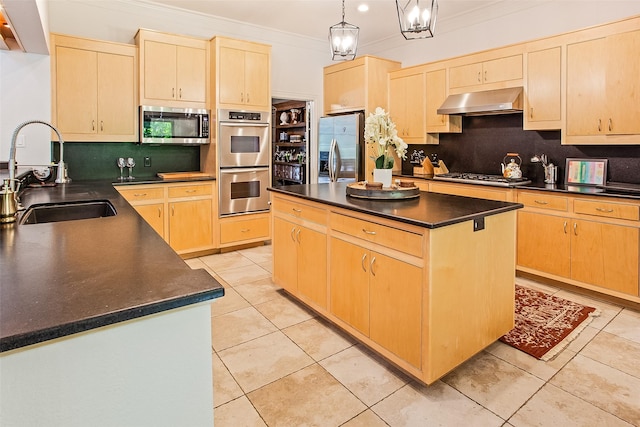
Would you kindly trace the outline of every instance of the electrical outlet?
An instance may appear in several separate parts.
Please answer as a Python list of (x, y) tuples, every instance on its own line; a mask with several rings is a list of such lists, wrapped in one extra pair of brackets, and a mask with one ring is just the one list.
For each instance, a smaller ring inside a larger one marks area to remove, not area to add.
[(151, 167), (151, 157), (144, 157), (144, 167)]
[(19, 135), (17, 138), (16, 142), (16, 146), (17, 148), (21, 148), (25, 147), (26, 139), (25, 140), (25, 135)]

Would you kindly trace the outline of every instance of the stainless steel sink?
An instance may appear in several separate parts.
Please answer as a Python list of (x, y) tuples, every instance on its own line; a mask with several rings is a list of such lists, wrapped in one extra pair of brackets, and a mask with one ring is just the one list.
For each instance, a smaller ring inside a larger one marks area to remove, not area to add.
[(117, 213), (113, 205), (108, 200), (91, 200), (89, 201), (80, 201), (56, 203), (36, 204), (29, 207), (25, 212), (20, 220), (20, 224), (34, 224), (77, 220), (104, 217), (115, 216)]

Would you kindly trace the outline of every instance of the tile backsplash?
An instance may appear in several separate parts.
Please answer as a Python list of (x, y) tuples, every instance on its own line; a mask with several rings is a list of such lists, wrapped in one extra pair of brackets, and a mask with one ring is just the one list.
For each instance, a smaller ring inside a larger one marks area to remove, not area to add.
[(403, 173), (411, 175), (413, 166), (410, 162), (412, 152), (423, 150), (425, 155), (436, 153), (452, 172), (470, 172), (490, 174), (501, 174), (500, 166), (507, 152), (518, 152), (522, 160), (523, 174), (533, 181), (543, 183), (544, 175), (542, 165), (530, 162), (534, 155), (546, 154), (551, 162), (559, 166), (558, 182), (564, 181), (565, 158), (609, 158), (608, 180), (613, 181), (640, 183), (640, 146), (634, 145), (628, 146), (614, 145), (608, 146), (564, 145), (560, 144), (560, 131), (523, 131), (522, 126), (522, 114), (508, 114), (506, 115), (463, 117), (463, 132), (459, 134), (440, 134), (440, 145), (417, 145), (410, 144), (407, 153), (407, 160), (403, 161)]

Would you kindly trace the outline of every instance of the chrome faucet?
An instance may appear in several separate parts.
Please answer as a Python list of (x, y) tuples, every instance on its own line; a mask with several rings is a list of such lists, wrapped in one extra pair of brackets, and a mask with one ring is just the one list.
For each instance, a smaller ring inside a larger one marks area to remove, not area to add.
[(72, 181), (67, 175), (67, 168), (63, 160), (63, 153), (64, 141), (59, 131), (52, 125), (44, 121), (38, 120), (31, 120), (19, 124), (13, 133), (10, 147), (9, 168), (9, 183), (11, 191), (15, 191), (16, 142), (19, 133), (22, 128), (28, 125), (38, 123), (45, 125), (51, 128), (57, 135), (60, 146), (60, 159), (57, 166), (57, 175), (55, 181), (57, 183), (68, 183)]

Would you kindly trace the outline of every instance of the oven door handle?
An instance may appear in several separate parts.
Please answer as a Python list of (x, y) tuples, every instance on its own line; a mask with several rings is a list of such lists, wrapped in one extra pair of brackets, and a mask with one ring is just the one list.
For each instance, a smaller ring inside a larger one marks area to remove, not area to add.
[(222, 168), (220, 169), (220, 173), (234, 173), (253, 172), (257, 172), (268, 171), (268, 167), (257, 167), (255, 168)]
[(249, 123), (223, 122), (219, 122), (220, 127), (221, 126), (230, 127), (268, 127), (269, 123), (262, 122), (260, 123)]

